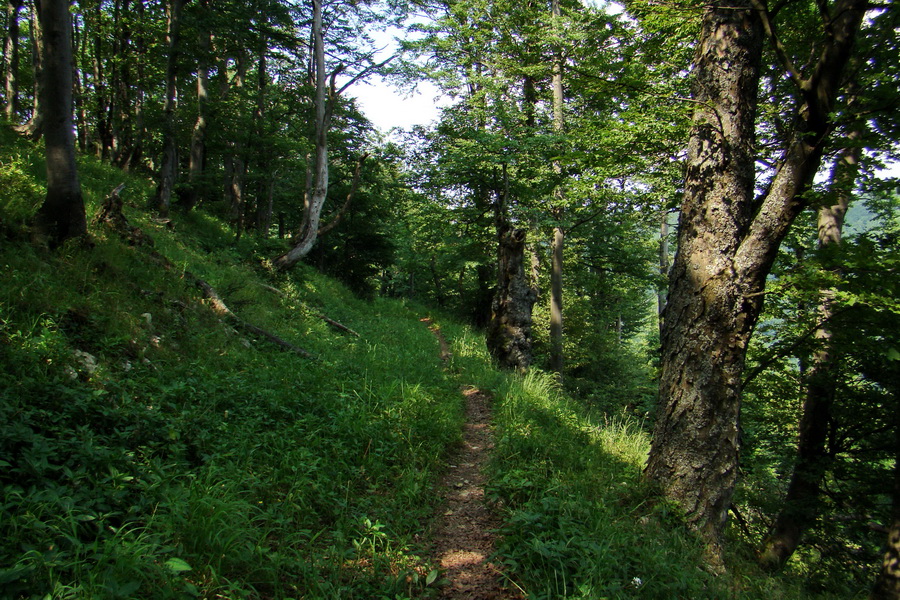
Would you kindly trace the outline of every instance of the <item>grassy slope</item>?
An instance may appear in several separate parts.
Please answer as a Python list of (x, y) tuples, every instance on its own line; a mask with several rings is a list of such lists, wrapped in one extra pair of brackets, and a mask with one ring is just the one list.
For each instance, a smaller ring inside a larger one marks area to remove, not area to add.
[[(673, 514), (650, 498), (639, 477), (648, 441), (638, 425), (594, 415), (564, 398), (540, 372), (521, 379), (491, 369), (479, 335), (436, 314), (455, 354), (447, 370), (440, 369), (437, 341), (421, 322), (425, 308), (387, 300), (363, 301), (311, 269), (302, 266), (287, 276), (273, 274), (265, 265), (276, 246), (246, 239), (236, 246), (223, 224), (204, 213), (176, 216), (174, 230), (152, 220), (141, 208), (152, 186), (87, 159), (80, 164), (90, 218), (105, 193), (126, 180), (126, 215), (155, 240), (155, 248), (176, 266), (168, 270), (103, 227), (92, 229), (93, 249), (74, 244), (50, 255), (23, 241), (21, 225), (41, 200), (39, 152), (4, 131), (0, 156), (0, 486), (0, 598), (425, 598), (436, 594), (423, 548), (435, 496), (434, 483), (448, 445), (458, 440), (462, 417), (461, 383), (495, 391), (498, 439), (489, 492), (507, 517), (500, 559), (531, 597), (792, 598), (801, 594), (784, 580), (761, 578), (737, 557), (735, 575), (714, 580), (701, 569), (697, 543), (682, 533)], [(181, 273), (188, 269), (216, 287), (236, 314), (314, 353), (316, 360), (303, 359), (241, 333), (215, 315)], [(321, 312), (361, 333), (359, 339), (334, 329), (318, 317)]]

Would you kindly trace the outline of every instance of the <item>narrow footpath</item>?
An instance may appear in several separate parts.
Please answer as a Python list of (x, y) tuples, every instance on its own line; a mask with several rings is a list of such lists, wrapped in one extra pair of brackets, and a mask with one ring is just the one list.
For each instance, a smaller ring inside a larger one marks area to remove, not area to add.
[[(454, 449), (448, 459), (448, 468), (438, 485), (442, 499), (432, 533), (433, 544), (432, 556), (448, 583), (442, 589), (442, 598), (454, 600), (516, 600), (524, 597), (515, 586), (489, 558), (493, 552), (500, 522), (486, 502), (484, 489), (486, 482), (484, 471), (494, 444), (491, 426), (491, 395), (473, 387), (465, 387), (462, 392), (466, 400), (466, 422), (464, 426), (462, 443)], [(446, 363), (451, 357), (448, 345), (438, 327), (428, 319), (422, 319), (440, 341), (441, 359)]]

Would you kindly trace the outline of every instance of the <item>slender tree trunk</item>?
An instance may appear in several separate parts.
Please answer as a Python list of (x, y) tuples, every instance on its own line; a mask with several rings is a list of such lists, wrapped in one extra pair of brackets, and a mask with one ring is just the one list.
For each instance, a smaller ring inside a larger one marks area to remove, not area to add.
[[(667, 278), (670, 266), (669, 245), (669, 234), (668, 211), (663, 210), (660, 225), (659, 264), (659, 272), (663, 280)], [(666, 291), (660, 288), (657, 294), (658, 322), (659, 331), (661, 336), (663, 325), (664, 313), (666, 302)]]
[[(198, 61), (197, 84), (197, 116), (192, 133), (189, 162), (189, 174), (188, 187), (181, 199), (181, 203), (186, 210), (192, 210), (197, 204), (199, 200), (201, 182), (206, 160), (206, 147), (207, 115), (209, 76), (209, 57), (212, 35), (210, 27), (206, 24), (199, 35), (200, 54)], [(208, 19), (208, 0), (201, 0), (203, 19)]]
[(262, 36), (257, 58), (257, 88), (256, 105), (254, 111), (254, 122), (256, 126), (255, 145), (257, 160), (259, 167), (259, 176), (257, 180), (255, 220), (254, 226), (259, 237), (267, 238), (269, 225), (271, 218), (271, 205), (264, 200), (267, 196), (266, 191), (269, 187), (268, 181), (272, 176), (273, 166), (267, 156), (266, 126), (264, 122), (266, 102), (266, 91), (268, 83), (267, 62), (266, 58), (267, 40)]
[(47, 194), (44, 202), (36, 214), (35, 230), (38, 235), (46, 237), (53, 247), (70, 238), (86, 235), (87, 227), (85, 211), (76, 165), (73, 121), (71, 25), (67, 0), (41, 0), (39, 16), (42, 32), (41, 41), (44, 60), (42, 75), (46, 80), (39, 87), (44, 97), (42, 102), (45, 112), (43, 125), (46, 154), (47, 184)]
[(9, 0), (7, 4), (7, 34), (5, 38), (4, 53), (4, 85), (6, 101), (5, 111), (8, 121), (12, 123), (17, 117), (19, 106), (18, 73), (19, 61), (19, 38), (20, 34), (19, 19), (19, 14), (23, 4), (23, 0)]
[[(129, 151), (127, 161), (123, 158), (122, 163), (126, 170), (137, 168), (142, 163), (144, 142), (146, 135), (144, 120), (144, 87), (145, 83), (144, 60), (146, 53), (146, 44), (143, 34), (139, 28), (135, 37), (134, 44), (136, 59), (136, 83), (134, 93), (133, 120), (134, 122), (133, 137)], [(142, 21), (144, 17), (144, 7), (143, 0), (135, 0), (135, 11), (138, 21)]]
[[(835, 371), (838, 365), (832, 340), (833, 335), (829, 323), (833, 313), (832, 306), (835, 290), (820, 290), (818, 313), (818, 327), (815, 334), (818, 346), (805, 373), (806, 391), (800, 421), (797, 460), (784, 502), (761, 552), (760, 562), (765, 568), (774, 569), (782, 567), (797, 548), (803, 534), (815, 520), (818, 510), (821, 480), (831, 461), (826, 446), (835, 390)], [(852, 145), (843, 151), (832, 172), (833, 188), (836, 194), (834, 204), (821, 207), (818, 212), (818, 246), (824, 248), (840, 244), (845, 214), (849, 206), (858, 171), (861, 147)], [(858, 130), (847, 136), (851, 143), (858, 141), (861, 135)]]
[[(553, 193), (555, 206), (554, 216), (558, 222), (553, 231), (553, 239), (551, 248), (550, 297), (550, 369), (556, 373), (559, 381), (562, 381), (564, 365), (563, 334), (563, 264), (565, 232), (561, 223), (564, 213), (565, 194), (562, 181), (562, 167), (560, 161), (556, 159), (553, 163), (553, 171), (560, 179)], [(558, 49), (553, 64), (552, 80), (553, 96), (553, 119), (554, 131), (559, 135), (563, 134), (565, 127), (563, 77), (563, 60)], [(559, 0), (552, 0), (551, 7), (553, 29), (558, 34), (561, 27), (559, 22), (561, 15)]]
[(88, 135), (86, 111), (84, 99), (84, 94), (85, 86), (82, 81), (86, 77), (83, 73), (81, 67), (84, 63), (84, 57), (85, 53), (82, 41), (85, 36), (79, 29), (76, 22), (73, 22), (73, 36), (72, 40), (73, 54), (77, 57), (73, 65), (73, 77), (75, 112), (76, 139), (79, 152), (86, 153)]
[(722, 569), (722, 536), (737, 476), (741, 382), (748, 341), (760, 314), (765, 283), (779, 247), (797, 215), (807, 205), (803, 197), (820, 163), (833, 105), (865, 8), (865, 0), (838, 0), (828, 24), (824, 45), (807, 80), (799, 81), (793, 136), (788, 140), (767, 193), (758, 207), (753, 197), (756, 102), (765, 8), (755, 0), (716, 1), (705, 10), (695, 70), (695, 112), (688, 155), (684, 197), (681, 213), (678, 248), (670, 276), (670, 287), (662, 336), (660, 404), (646, 475), (669, 499), (681, 505), (687, 524), (706, 541), (709, 567)]
[(130, 15), (131, 11), (130, 0), (116, 0), (116, 20), (113, 55), (124, 58), (113, 63), (114, 74), (111, 85), (111, 96), (112, 100), (110, 108), (111, 138), (112, 150), (111, 159), (113, 163), (121, 167), (127, 164), (133, 151), (134, 137), (133, 100), (132, 91), (135, 86), (133, 70), (135, 49), (131, 39)]
[(94, 97), (94, 119), (96, 131), (96, 144), (95, 151), (97, 158), (108, 159), (111, 145), (110, 118), (110, 108), (108, 96), (109, 83), (104, 67), (104, 35), (102, 23), (104, 19), (102, 3), (97, 2), (95, 9), (96, 13), (92, 27), (87, 28), (86, 33), (92, 29), (94, 33), (92, 58)]
[(167, 42), (168, 52), (166, 74), (166, 93), (164, 105), (163, 150), (162, 160), (160, 170), (160, 179), (153, 202), (153, 207), (163, 216), (167, 215), (170, 209), (178, 168), (175, 113), (176, 109), (176, 88), (179, 54), (180, 38), (181, 11), (187, 0), (169, 0), (167, 7), (168, 16), (167, 35)]
[[(241, 220), (244, 212), (244, 187), (246, 164), (244, 159), (245, 147), (243, 131), (234, 132), (234, 139), (230, 145), (231, 151), (226, 160), (226, 198), (229, 202), (229, 218), (235, 225), (239, 237), (242, 226)], [(243, 52), (239, 52), (235, 62), (235, 74), (233, 85), (240, 95), (245, 83), (247, 62)]]
[[(328, 131), (331, 114), (331, 107), (328, 97), (328, 83), (325, 71), (324, 41), (321, 0), (313, 0), (313, 26), (315, 73), (315, 111), (316, 109), (314, 176), (311, 195), (298, 241), (288, 252), (275, 259), (274, 264), (278, 269), (285, 270), (293, 266), (311, 251), (317, 238), (321, 212), (327, 196), (329, 168), (328, 161)], [(332, 74), (331, 91), (333, 95), (336, 72)]]
[(42, 41), (42, 32), (38, 17), (41, 7), (42, 0), (32, 0), (31, 16), (30, 23), (32, 43), (32, 61), (34, 84), (32, 113), (28, 121), (16, 128), (18, 132), (34, 140), (41, 139), (44, 115), (43, 102), (43, 94), (41, 90), (44, 80), (43, 73), (43, 61), (44, 45)]

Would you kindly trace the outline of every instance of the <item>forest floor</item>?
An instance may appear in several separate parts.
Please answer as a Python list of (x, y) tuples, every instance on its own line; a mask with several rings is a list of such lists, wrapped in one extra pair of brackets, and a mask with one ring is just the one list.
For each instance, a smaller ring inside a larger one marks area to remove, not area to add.
[[(474, 387), (464, 387), (462, 392), (466, 400), (466, 421), (464, 426), (462, 443), (454, 449), (448, 459), (448, 469), (439, 482), (439, 493), (442, 499), (432, 533), (433, 544), (432, 557), (442, 570), (447, 583), (441, 597), (454, 600), (511, 600), (525, 597), (519, 593), (508, 589), (509, 584), (515, 585), (491, 559), (501, 522), (488, 503), (485, 494), (486, 476), (484, 472), (494, 445), (491, 417), (491, 395)], [(443, 362), (448, 362), (451, 357), (449, 347), (439, 328), (428, 319), (423, 319), (440, 342), (440, 355)]]

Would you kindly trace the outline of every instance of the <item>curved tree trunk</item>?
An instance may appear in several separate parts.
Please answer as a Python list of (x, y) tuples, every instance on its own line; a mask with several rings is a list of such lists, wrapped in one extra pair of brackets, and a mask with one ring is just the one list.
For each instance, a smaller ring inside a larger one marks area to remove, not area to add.
[(43, 125), (46, 154), (47, 184), (47, 195), (36, 216), (35, 225), (36, 233), (47, 238), (52, 246), (58, 245), (67, 239), (85, 235), (87, 230), (85, 210), (76, 166), (72, 96), (72, 75), (71, 24), (67, 0), (42, 0), (39, 16), (42, 32), (42, 52), (44, 59), (42, 74), (45, 80), (40, 87), (43, 97), (42, 103), (45, 111)]
[[(331, 114), (331, 108), (328, 99), (328, 83), (325, 71), (324, 41), (321, 0), (313, 0), (313, 23), (315, 82), (315, 108), (316, 112), (315, 133), (315, 150), (312, 186), (308, 204), (304, 211), (304, 218), (299, 235), (295, 244), (288, 252), (275, 259), (274, 263), (277, 268), (283, 270), (291, 268), (311, 251), (317, 239), (321, 212), (327, 196), (329, 168), (328, 159), (328, 130)], [(332, 74), (331, 90), (333, 94), (336, 72)]]

